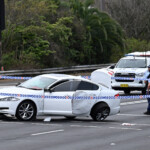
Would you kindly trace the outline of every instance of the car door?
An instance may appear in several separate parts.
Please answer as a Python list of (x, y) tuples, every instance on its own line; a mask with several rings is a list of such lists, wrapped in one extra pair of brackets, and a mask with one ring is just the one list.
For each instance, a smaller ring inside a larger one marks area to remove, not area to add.
[(52, 114), (67, 115), (72, 114), (72, 96), (74, 95), (75, 91), (75, 87), (74, 87), (75, 85), (74, 80), (71, 80), (64, 82), (57, 85), (49, 89), (51, 90), (46, 92), (45, 91), (44, 108), (44, 113), (47, 114)]
[(76, 91), (73, 97), (75, 97), (72, 100), (72, 113), (77, 116), (78, 115), (87, 115), (90, 111), (92, 107), (95, 103), (96, 101), (96, 97), (100, 96), (100, 87), (97, 85), (90, 82), (84, 81), (80, 81), (80, 82)]

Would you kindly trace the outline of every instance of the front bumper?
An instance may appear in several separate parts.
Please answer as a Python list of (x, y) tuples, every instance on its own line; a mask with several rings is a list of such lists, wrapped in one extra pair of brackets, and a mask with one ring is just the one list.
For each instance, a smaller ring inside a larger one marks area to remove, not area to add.
[(15, 115), (16, 113), (16, 107), (17, 109), (16, 105), (17, 107), (17, 102), (8, 102), (4, 101), (6, 102), (0, 102), (0, 114), (6, 114)]
[[(112, 79), (111, 84), (112, 89), (119, 90), (129, 89), (132, 90), (141, 90), (145, 89), (146, 85), (145, 85), (144, 81), (140, 81), (128, 82), (118, 82), (114, 80), (113, 81)], [(128, 87), (122, 87), (122, 85), (128, 85)]]

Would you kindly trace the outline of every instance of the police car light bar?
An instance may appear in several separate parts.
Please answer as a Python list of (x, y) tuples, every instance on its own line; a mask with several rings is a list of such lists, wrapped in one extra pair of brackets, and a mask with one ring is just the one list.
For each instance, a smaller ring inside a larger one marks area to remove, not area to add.
[(129, 56), (140, 57), (150, 57), (150, 55), (139, 55), (129, 54), (125, 54), (125, 56)]
[(125, 54), (125, 56), (129, 56), (140, 57), (150, 57), (150, 51), (146, 51), (148, 52), (132, 52), (134, 53)]

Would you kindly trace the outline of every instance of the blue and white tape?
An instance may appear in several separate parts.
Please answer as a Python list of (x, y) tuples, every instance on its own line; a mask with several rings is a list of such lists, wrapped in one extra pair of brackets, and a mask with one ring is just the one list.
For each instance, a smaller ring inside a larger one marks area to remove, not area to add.
[[(0, 76), (0, 79), (9, 79), (22, 80), (27, 80), (33, 78), (31, 77), (25, 77), (11, 76)], [(89, 79), (90, 81), (90, 76), (81, 76), (82, 78)]]
[(27, 80), (33, 78), (31, 77), (23, 77), (11, 76), (0, 76), (0, 79), (9, 79), (22, 80)]
[[(115, 80), (113, 79), (118, 80), (135, 80), (142, 81), (145, 80), (143, 81), (147, 80), (150, 81), (150, 79), (144, 78), (134, 78), (120, 77), (111, 77), (112, 80)], [(31, 77), (25, 77), (11, 76), (0, 76), (0, 79), (9, 79), (22, 80), (27, 80), (33, 78)], [(81, 76), (82, 78), (89, 79), (90, 81), (91, 77), (92, 76)]]
[(76, 96), (78, 97), (70, 96), (50, 96), (38, 95), (22, 94), (5, 93), (0, 93), (0, 96), (8, 97), (29, 98), (33, 98), (42, 99), (40, 98), (49, 99), (69, 99), (84, 100), (92, 100), (107, 99), (145, 99), (150, 98), (150, 95), (141, 95), (125, 96)]
[(147, 81), (145, 80), (150, 81), (150, 79), (144, 78), (134, 78), (122, 77), (111, 77), (111, 79), (120, 80), (133, 80), (144, 81), (142, 80)]

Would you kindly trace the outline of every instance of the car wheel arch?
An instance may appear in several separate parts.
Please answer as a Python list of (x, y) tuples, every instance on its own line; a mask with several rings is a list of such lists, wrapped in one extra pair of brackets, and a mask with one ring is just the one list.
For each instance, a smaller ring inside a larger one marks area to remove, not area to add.
[(95, 103), (91, 109), (90, 114), (92, 114), (92, 113), (98, 105), (104, 105), (109, 108), (110, 111), (110, 109), (109, 105), (105, 102), (102, 101), (100, 102)]
[(15, 115), (16, 117), (17, 110), (20, 104), (24, 102), (30, 102), (34, 105), (36, 113), (37, 115), (37, 106), (35, 102), (33, 100), (29, 99), (24, 99), (26, 100), (21, 101), (18, 105), (16, 109), (16, 111)]

